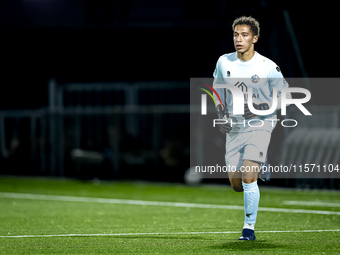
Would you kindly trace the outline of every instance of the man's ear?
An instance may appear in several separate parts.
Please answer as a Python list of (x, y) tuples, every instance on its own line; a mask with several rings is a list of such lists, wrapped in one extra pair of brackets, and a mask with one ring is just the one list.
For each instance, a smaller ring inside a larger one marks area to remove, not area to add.
[(255, 44), (258, 40), (258, 36), (256, 35), (255, 35), (252, 40), (252, 43)]

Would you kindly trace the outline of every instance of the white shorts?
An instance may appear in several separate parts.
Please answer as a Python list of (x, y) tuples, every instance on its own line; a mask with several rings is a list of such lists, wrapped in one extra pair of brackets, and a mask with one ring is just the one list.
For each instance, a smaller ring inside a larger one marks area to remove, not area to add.
[(243, 164), (243, 160), (250, 160), (259, 162), (260, 164), (265, 163), (267, 154), (268, 147), (270, 142), (271, 132), (265, 131), (253, 131), (251, 132), (240, 133), (236, 135), (232, 134), (227, 135), (226, 149), (226, 153), (225, 158), (227, 168), (229, 171), (233, 171), (240, 170)]

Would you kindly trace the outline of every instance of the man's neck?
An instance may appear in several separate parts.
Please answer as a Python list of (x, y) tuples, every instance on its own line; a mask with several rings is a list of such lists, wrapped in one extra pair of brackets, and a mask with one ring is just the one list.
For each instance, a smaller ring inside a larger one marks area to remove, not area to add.
[(248, 61), (253, 58), (253, 57), (255, 53), (255, 51), (253, 50), (249, 50), (251, 51), (247, 51), (243, 53), (239, 53), (238, 51), (237, 56), (240, 60), (246, 62), (244, 61)]

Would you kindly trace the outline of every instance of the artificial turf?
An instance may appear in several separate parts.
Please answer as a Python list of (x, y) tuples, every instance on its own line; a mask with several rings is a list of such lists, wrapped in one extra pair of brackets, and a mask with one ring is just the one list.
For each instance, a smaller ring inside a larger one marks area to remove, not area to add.
[[(243, 205), (243, 194), (234, 192), (229, 186), (209, 186), (189, 187), (178, 184), (130, 182), (87, 182), (72, 180), (0, 177), (0, 254), (116, 254), (120, 253), (143, 254), (339, 254), (340, 226), (340, 214), (329, 214), (286, 212), (259, 211), (255, 228), (257, 240), (250, 242), (237, 241), (242, 229), (244, 217), (243, 211), (239, 209), (198, 208), (155, 205), (117, 204), (90, 202), (59, 201), (1, 197), (2, 192), (82, 197), (189, 203), (220, 205)], [(279, 208), (313, 210), (332, 212), (340, 212), (339, 201), (340, 193), (333, 191), (308, 191), (261, 188), (260, 208)], [(286, 200), (303, 201), (324, 201), (334, 203), (334, 207), (291, 205), (283, 205)], [(307, 230), (333, 230), (322, 232), (302, 232)], [(268, 231), (289, 231), (287, 232), (266, 232)]]

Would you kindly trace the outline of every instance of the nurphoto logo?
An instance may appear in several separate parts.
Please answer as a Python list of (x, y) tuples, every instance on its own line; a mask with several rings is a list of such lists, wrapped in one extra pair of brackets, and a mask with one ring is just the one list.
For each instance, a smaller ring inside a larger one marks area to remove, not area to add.
[[(214, 84), (215, 88), (219, 88), (228, 89), (231, 94), (233, 98), (233, 106), (232, 110), (234, 115), (244, 115), (244, 98), (247, 97), (247, 104), (250, 111), (256, 115), (260, 116), (264, 116), (269, 115), (273, 113), (277, 110), (278, 102), (278, 88), (273, 88), (272, 96), (273, 100), (271, 105), (268, 110), (258, 110), (254, 108), (253, 103), (253, 96), (252, 88), (243, 89), (243, 86), (235, 86), (228, 84)], [(294, 104), (304, 115), (309, 116), (313, 115), (302, 105), (307, 102), (311, 99), (311, 95), (310, 91), (304, 88), (293, 87), (286, 87), (281, 90), (281, 115), (286, 116), (286, 106)], [(201, 94), (201, 115), (207, 115), (207, 99), (206, 94)], [(294, 127), (298, 124), (296, 120), (292, 119), (286, 119), (281, 121), (282, 127)], [(303, 98), (296, 98), (294, 99), (285, 97), (287, 93), (301, 93), (306, 96)], [(220, 124), (224, 124), (229, 123), (232, 125), (232, 120), (222, 119), (214, 119), (213, 126)], [(207, 87), (216, 95), (222, 105), (221, 99), (215, 89), (209, 85), (202, 83)], [(217, 104), (215, 98), (207, 89), (199, 88), (206, 92), (213, 100), (216, 106)], [(279, 119), (264, 119), (267, 121), (271, 121), (273, 126)], [(285, 125), (286, 121), (294, 122), (294, 125)], [(251, 126), (252, 120), (248, 120), (248, 125)], [(254, 127), (261, 127), (262, 125), (258, 126), (252, 126)], [(263, 123), (260, 119), (259, 121)]]

